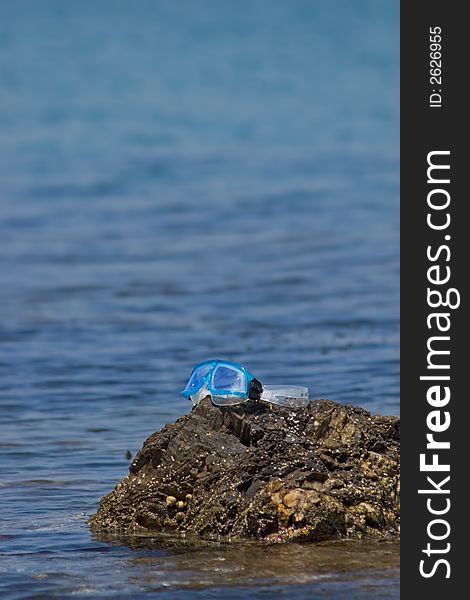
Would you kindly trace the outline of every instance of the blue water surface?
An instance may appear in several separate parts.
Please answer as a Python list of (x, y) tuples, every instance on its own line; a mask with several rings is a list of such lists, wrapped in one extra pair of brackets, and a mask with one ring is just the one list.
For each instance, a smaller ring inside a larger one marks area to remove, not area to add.
[(251, 573), (233, 557), (229, 581), (217, 565), (228, 561), (220, 548), (204, 549), (205, 571), (198, 561), (183, 573), (181, 554), (95, 539), (85, 523), (99, 501), (128, 471), (127, 451), (134, 455), (148, 435), (190, 410), (188, 401), (179, 395), (194, 363), (216, 356), (245, 364), (262, 382), (308, 385), (312, 396), (354, 403), (381, 414), (398, 414), (398, 270), (398, 62), (399, 58), (398, 1), (167, 0), (1, 0), (0, 5), (0, 517), (0, 596), (5, 599), (90, 597), (111, 598), (234, 598), (397, 597), (398, 572), (355, 569), (345, 577), (339, 552), (336, 569), (319, 574), (302, 558), (297, 572), (276, 578), (276, 571)]

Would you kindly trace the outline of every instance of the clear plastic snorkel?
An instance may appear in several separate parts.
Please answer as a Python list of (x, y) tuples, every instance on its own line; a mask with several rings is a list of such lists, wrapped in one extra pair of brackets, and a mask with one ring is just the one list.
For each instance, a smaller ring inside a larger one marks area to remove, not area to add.
[(309, 392), (308, 387), (288, 385), (264, 385), (260, 398), (260, 400), (282, 406), (295, 407), (299, 407), (308, 405), (310, 401), (309, 396)]

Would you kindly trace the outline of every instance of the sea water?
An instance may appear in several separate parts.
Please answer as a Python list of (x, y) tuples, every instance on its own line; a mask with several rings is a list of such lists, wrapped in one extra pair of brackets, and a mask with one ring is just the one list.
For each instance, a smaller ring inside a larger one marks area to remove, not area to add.
[(383, 414), (398, 414), (398, 302), (399, 298), (398, 211), (398, 3), (393, 1), (242, 1), (2, 0), (0, 7), (0, 518), (0, 596), (5, 599), (90, 597), (111, 598), (161, 598), (390, 597), (398, 595), (397, 549), (340, 546), (276, 548), (178, 545), (155, 540), (96, 538), (85, 524), (100, 500), (127, 472), (129, 461), (148, 435), (191, 409), (180, 393), (194, 364), (212, 356), (240, 362), (264, 383), (309, 386), (311, 398), (325, 397)]

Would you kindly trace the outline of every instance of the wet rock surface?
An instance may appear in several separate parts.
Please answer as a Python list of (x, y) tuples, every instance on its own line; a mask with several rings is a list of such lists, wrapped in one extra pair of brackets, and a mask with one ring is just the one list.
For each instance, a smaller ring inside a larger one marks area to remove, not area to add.
[(359, 407), (342, 405), (326, 400), (311, 401), (308, 407), (290, 410), (261, 403), (248, 403), (232, 408), (215, 407), (207, 397), (189, 414), (150, 436), (131, 464), (129, 475), (120, 482), (112, 492), (101, 500), (99, 510), (89, 521), (94, 530), (134, 532), (186, 532), (208, 538), (257, 538), (275, 542), (290, 541), (317, 541), (340, 538), (397, 538), (399, 531), (399, 421), (397, 417), (373, 416)]

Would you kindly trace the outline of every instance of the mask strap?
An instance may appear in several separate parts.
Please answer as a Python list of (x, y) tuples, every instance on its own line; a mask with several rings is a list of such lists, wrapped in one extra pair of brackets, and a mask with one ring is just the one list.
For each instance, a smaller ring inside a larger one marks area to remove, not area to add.
[(255, 378), (254, 378), (250, 381), (248, 395), (249, 398), (257, 401), (260, 400), (263, 389), (261, 382)]

